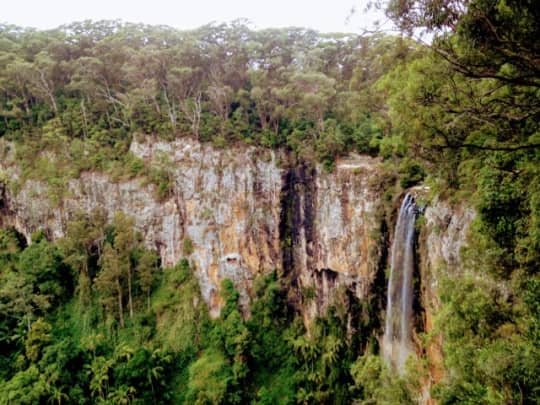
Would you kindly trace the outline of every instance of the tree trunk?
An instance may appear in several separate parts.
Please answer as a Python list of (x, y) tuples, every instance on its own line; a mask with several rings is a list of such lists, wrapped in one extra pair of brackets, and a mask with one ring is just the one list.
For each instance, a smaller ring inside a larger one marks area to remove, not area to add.
[(83, 137), (85, 140), (88, 136), (88, 123), (85, 105), (84, 102), (84, 97), (81, 101), (80, 106), (82, 114), (83, 120)]
[(39, 70), (39, 74), (42, 87), (45, 92), (51, 103), (51, 106), (53, 109), (55, 116), (58, 114), (58, 109), (53, 90), (51, 89), (47, 80), (45, 77), (45, 73), (41, 70)]
[(130, 266), (128, 266), (128, 272), (127, 270), (128, 276), (128, 298), (129, 314), (131, 320), (133, 317), (133, 309), (132, 290), (132, 274)]
[(116, 282), (116, 284), (118, 296), (118, 301), (119, 319), (121, 328), (125, 327), (123, 311), (122, 295), (122, 291), (119, 279), (117, 277)]

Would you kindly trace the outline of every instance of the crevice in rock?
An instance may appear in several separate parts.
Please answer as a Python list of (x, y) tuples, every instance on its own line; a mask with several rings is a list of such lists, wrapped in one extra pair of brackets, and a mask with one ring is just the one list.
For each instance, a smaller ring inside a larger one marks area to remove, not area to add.
[(380, 222), (380, 226), (379, 230), (380, 234), (379, 239), (379, 259), (377, 265), (377, 269), (371, 289), (373, 296), (371, 300), (372, 304), (372, 315), (373, 319), (370, 324), (372, 333), (380, 334), (383, 330), (384, 320), (383, 313), (385, 310), (387, 303), (387, 281), (386, 270), (388, 269), (389, 261), (390, 238), (389, 229), (386, 217), (383, 217)]
[(315, 187), (316, 169), (305, 162), (284, 172), (280, 201), (280, 219), (279, 228), (281, 248), (283, 277), (290, 286), (288, 300), (295, 309), (300, 310), (303, 300), (299, 276), (302, 270), (312, 271), (312, 259), (315, 254), (315, 235), (314, 224), (316, 191)]
[(413, 329), (417, 335), (425, 331), (425, 307), (423, 286), (425, 281), (422, 279), (421, 262), (420, 239), (420, 232), (416, 231), (414, 239), (413, 258), (413, 265), (414, 263), (413, 272), (413, 306), (414, 322)]
[[(316, 301), (316, 305), (319, 313), (324, 312), (329, 308), (325, 308), (331, 305), (337, 301), (336, 293), (339, 293), (335, 289), (338, 284), (338, 280), (341, 275), (332, 269), (315, 269), (312, 273), (314, 292), (314, 298)], [(351, 285), (346, 285), (346, 290), (351, 289)], [(302, 297), (305, 299), (308, 297)]]
[(385, 214), (381, 212), (381, 216), (378, 220), (379, 228), (377, 229), (378, 237), (374, 239), (376, 243), (376, 251), (373, 256), (375, 260), (374, 265), (374, 275), (366, 296), (360, 299), (352, 293), (356, 290), (355, 282), (352, 288), (347, 291), (347, 295), (352, 295), (349, 299), (350, 305), (348, 311), (352, 321), (351, 326), (356, 336), (354, 344), (356, 345), (358, 351), (364, 352), (367, 350), (372, 353), (379, 353), (379, 347), (378, 337), (383, 333), (384, 320), (387, 296), (387, 279), (386, 272), (388, 267), (390, 242), (390, 234), (387, 219)]
[(8, 208), (6, 194), (6, 188), (4, 184), (0, 182), (0, 226), (4, 226), (4, 219), (8, 214), (9, 209)]
[(30, 242), (29, 236), (24, 234), (23, 230), (20, 229), (17, 225), (13, 208), (11, 207), (10, 200), (9, 192), (6, 185), (0, 181), (0, 228), (8, 228), (12, 229), (16, 232), (17, 238), (22, 237), (24, 240), (24, 245), (20, 246), (27, 246)]
[(283, 276), (287, 276), (291, 272), (294, 267), (294, 254), (293, 246), (294, 230), (293, 226), (294, 220), (294, 170), (290, 169), (291, 170), (286, 170), (283, 176), (281, 193), (280, 198), (280, 213), (279, 230), (281, 249), (283, 272)]

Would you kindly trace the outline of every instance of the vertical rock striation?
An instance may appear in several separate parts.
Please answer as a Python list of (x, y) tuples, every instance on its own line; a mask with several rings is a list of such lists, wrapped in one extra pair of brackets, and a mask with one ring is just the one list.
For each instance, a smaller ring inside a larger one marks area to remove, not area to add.
[(378, 160), (364, 156), (353, 155), (337, 162), (333, 173), (326, 173), (319, 167), (310, 172), (304, 169), (294, 174), (295, 184), (293, 219), (294, 231), (292, 239), (292, 262), (289, 268), (294, 269), (295, 285), (300, 289), (303, 300), (302, 310), (307, 321), (324, 314), (330, 305), (343, 301), (347, 291), (360, 300), (367, 300), (377, 273), (380, 256), (382, 252), (378, 232), (380, 225), (378, 215), (381, 204), (383, 190), (381, 186), (383, 179)]
[[(220, 150), (191, 141), (183, 140), (170, 143), (148, 141), (144, 143), (132, 143), (132, 152), (150, 163), (155, 163), (160, 159), (167, 159), (174, 182), (172, 196), (167, 203), (172, 203), (179, 222), (171, 219), (169, 228), (161, 227), (164, 238), (159, 238), (162, 245), (160, 249), (168, 264), (176, 263), (182, 256), (189, 256), (195, 266), (203, 297), (208, 304), (213, 316), (218, 315), (221, 303), (218, 291), (222, 279), (230, 278), (241, 294), (241, 302), (244, 306), (248, 303), (253, 277), (281, 266), (280, 245), (280, 198), (282, 186), (282, 172), (276, 163), (277, 155), (271, 151), (248, 148), (237, 150)], [(186, 239), (193, 248), (193, 252), (184, 252), (182, 248)]]
[[(463, 204), (451, 206), (448, 202), (436, 198), (426, 209), (424, 213), (425, 222), (420, 237), (420, 249), (419, 253), (421, 280), (422, 287), (420, 297), (422, 306), (424, 310), (423, 317), (423, 328), (428, 335), (434, 329), (434, 319), (440, 307), (439, 284), (441, 277), (457, 277), (464, 270), (461, 255), (461, 250), (467, 243), (467, 236), (472, 222), (475, 216), (475, 211)], [(442, 341), (442, 336), (432, 334), (430, 339), (426, 341), (423, 349), (427, 362), (429, 373), (429, 381), (425, 381), (424, 388), (425, 393), (423, 403), (433, 403), (429, 397), (428, 393), (431, 385), (441, 380), (444, 376)]]
[[(277, 156), (274, 152), (252, 148), (243, 148), (239, 150), (221, 150), (186, 139), (170, 142), (162, 142), (147, 138), (142, 142), (132, 142), (131, 152), (148, 163), (166, 170), (174, 181), (167, 198), (157, 200), (155, 186), (142, 179), (114, 182), (106, 173), (84, 172), (79, 178), (70, 180), (63, 198), (57, 202), (50, 198), (47, 183), (27, 180), (16, 194), (5, 192), (2, 201), (2, 222), (17, 229), (28, 238), (35, 230), (43, 229), (53, 240), (64, 236), (67, 223), (77, 211), (89, 212), (98, 208), (104, 209), (110, 219), (118, 211), (123, 211), (134, 218), (137, 229), (142, 232), (147, 246), (157, 249), (165, 266), (173, 266), (183, 257), (188, 257), (195, 266), (202, 294), (214, 316), (218, 314), (222, 303), (218, 291), (223, 278), (231, 279), (240, 292), (242, 305), (247, 304), (253, 278), (256, 274), (267, 272), (281, 265), (279, 235), (280, 207), (280, 194), (282, 186), (282, 171), (276, 163)], [(12, 177), (17, 177), (17, 166), (1, 168)]]
[[(188, 139), (164, 142), (149, 137), (131, 144), (131, 152), (152, 166), (165, 170), (173, 181), (168, 195), (162, 199), (156, 198), (156, 187), (143, 178), (115, 181), (105, 173), (86, 172), (68, 182), (60, 200), (51, 194), (45, 182), (27, 180), (14, 194), (3, 187), (0, 194), (0, 224), (14, 227), (29, 239), (33, 232), (41, 228), (52, 240), (64, 236), (68, 222), (76, 212), (89, 212), (98, 208), (104, 209), (110, 219), (118, 210), (134, 217), (137, 229), (142, 232), (147, 246), (157, 249), (164, 265), (172, 266), (185, 256), (193, 263), (203, 297), (214, 317), (218, 314), (222, 304), (219, 292), (221, 280), (230, 278), (241, 294), (241, 305), (248, 305), (254, 276), (280, 268), (291, 283), (291, 300), (305, 315), (307, 321), (324, 313), (344, 289), (361, 300), (367, 297), (376, 274), (380, 251), (376, 231), (379, 226), (377, 217), (382, 193), (382, 180), (378, 160), (369, 157), (355, 156), (339, 161), (332, 173), (325, 173), (321, 167), (302, 165), (286, 169), (277, 162), (288, 160), (284, 153), (257, 148), (219, 149)], [(7, 178), (17, 178), (19, 171), (15, 162), (0, 162), (0, 169)]]

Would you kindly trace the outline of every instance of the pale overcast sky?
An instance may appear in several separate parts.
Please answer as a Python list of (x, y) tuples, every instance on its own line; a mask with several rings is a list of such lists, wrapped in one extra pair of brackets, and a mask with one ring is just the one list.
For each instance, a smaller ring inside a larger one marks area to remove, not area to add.
[[(1, 0), (0, 15), (0, 22), (42, 29), (54, 28), (66, 23), (88, 19), (96, 20), (105, 19), (119, 19), (129, 22), (143, 22), (149, 24), (163, 24), (182, 29), (195, 28), (213, 21), (226, 22), (239, 18), (245, 18), (251, 21), (254, 28), (298, 26), (312, 28), (324, 32), (359, 32), (363, 29), (371, 27), (370, 22), (377, 18), (373, 13), (364, 16), (361, 12), (366, 0), (211, 0), (37, 0)], [(354, 6), (358, 10), (349, 22), (347, 17)]]

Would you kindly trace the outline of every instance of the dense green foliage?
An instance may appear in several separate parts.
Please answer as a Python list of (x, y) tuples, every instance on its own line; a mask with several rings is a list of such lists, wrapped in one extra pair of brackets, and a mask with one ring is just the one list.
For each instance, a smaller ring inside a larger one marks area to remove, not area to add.
[(540, 342), (538, 332), (540, 293), (540, 204), (540, 50), (537, 40), (540, 34), (540, 10), (535, 1), (478, 0), (410, 1), (390, 1), (389, 13), (402, 29), (412, 32), (425, 30), (434, 36), (430, 51), (410, 64), (399, 67), (380, 82), (381, 89), (387, 91), (393, 129), (429, 170), (435, 190), (459, 203), (463, 198), (475, 207), (477, 214), (464, 256), (465, 266), (463, 274), (447, 274), (441, 269), (444, 284), (441, 288), (441, 306), (436, 331), (443, 336), (446, 376), (434, 388), (432, 394), (443, 403), (540, 403)]
[[(26, 163), (28, 171), (45, 176), (71, 176), (92, 168), (108, 170), (122, 168), (122, 174), (137, 175), (142, 168), (127, 152), (133, 134), (140, 133), (170, 138), (188, 136), (220, 146), (242, 142), (270, 147), (286, 147), (304, 158), (332, 162), (335, 157), (353, 151), (376, 153), (385, 125), (378, 114), (382, 99), (371, 89), (376, 80), (397, 64), (405, 62), (414, 52), (413, 43), (399, 38), (381, 36), (365, 37), (352, 34), (320, 34), (314, 31), (299, 29), (252, 31), (240, 22), (223, 25), (209, 25), (194, 31), (184, 32), (165, 27), (154, 27), (106, 21), (77, 23), (44, 32), (0, 24), (0, 134), (24, 144), (17, 151)], [(55, 168), (39, 154), (46, 147), (61, 155)], [(40, 165), (49, 165), (47, 172)]]
[[(1, 231), (0, 310), (0, 404), (74, 403), (140, 404), (193, 403), (257, 403), (261, 404), (316, 403), (345, 404), (362, 397), (366, 379), (359, 381), (350, 371), (360, 349), (368, 347), (369, 335), (348, 336), (347, 314), (333, 307), (327, 317), (315, 321), (308, 336), (303, 324), (286, 302), (286, 291), (274, 272), (257, 280), (250, 318), (245, 319), (238, 304), (239, 295), (229, 280), (224, 281), (221, 289), (224, 306), (218, 319), (211, 321), (188, 261), (184, 260), (174, 268), (158, 270), (156, 256), (141, 245), (128, 217), (120, 213), (108, 225), (97, 211), (89, 216), (81, 216), (69, 224), (70, 234), (55, 245), (39, 235), (28, 248), (13, 230)], [(379, 395), (399, 401), (409, 392), (392, 388), (394, 383), (388, 379)], [(78, 232), (83, 224), (89, 232)], [(360, 357), (355, 368), (364, 361)]]
[[(206, 27), (190, 32), (112, 22), (80, 23), (45, 32), (0, 25), (0, 135), (13, 143), (22, 180), (32, 177), (48, 181), (52, 198), (60, 198), (64, 181), (86, 170), (106, 170), (118, 178), (144, 175), (157, 184), (158, 198), (166, 197), (170, 181), (166, 165), (150, 168), (127, 152), (133, 135), (148, 134), (169, 139), (188, 136), (223, 147), (239, 142), (292, 151), (299, 159), (322, 161), (329, 169), (336, 157), (353, 151), (378, 155), (390, 162), (404, 189), (426, 179), (434, 194), (462, 206), (472, 205), (477, 212), (459, 273), (436, 268), (440, 297), (434, 328), (422, 341), (441, 336), (444, 371), (431, 386), (431, 395), (442, 404), (540, 404), (540, 51), (540, 9), (534, 1), (495, 0), (391, 1), (387, 11), (402, 30), (413, 33), (424, 29), (432, 35), (431, 46), (387, 36), (324, 35), (303, 29), (252, 31), (239, 23)], [(343, 308), (332, 306), (326, 316), (312, 322), (309, 332), (288, 301), (285, 283), (275, 272), (257, 281), (249, 317), (238, 303), (239, 294), (227, 279), (221, 289), (225, 306), (218, 319), (210, 320), (188, 260), (171, 269), (160, 269), (157, 254), (145, 248), (129, 217), (119, 212), (109, 224), (102, 212), (82, 213), (69, 224), (67, 237), (53, 244), (37, 233), (29, 246), (12, 230), (0, 231), (0, 403), (352, 403), (415, 403), (433, 358), (411, 363), (407, 374), (398, 378), (380, 359), (373, 322), (353, 328)], [(17, 183), (0, 175), (0, 180), (15, 188)], [(1, 157), (10, 155), (10, 144), (5, 143)], [(192, 248), (190, 239), (184, 241), (184, 252)]]

